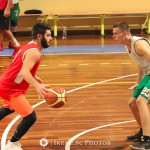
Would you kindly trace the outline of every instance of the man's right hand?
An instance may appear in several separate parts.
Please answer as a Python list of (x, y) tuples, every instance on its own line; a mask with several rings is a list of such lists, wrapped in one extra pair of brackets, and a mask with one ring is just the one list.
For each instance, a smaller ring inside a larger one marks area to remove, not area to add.
[(46, 88), (44, 84), (38, 84), (38, 86), (36, 88), (37, 94), (38, 92), (39, 100), (41, 98), (45, 98), (47, 90), (48, 91), (50, 90)]

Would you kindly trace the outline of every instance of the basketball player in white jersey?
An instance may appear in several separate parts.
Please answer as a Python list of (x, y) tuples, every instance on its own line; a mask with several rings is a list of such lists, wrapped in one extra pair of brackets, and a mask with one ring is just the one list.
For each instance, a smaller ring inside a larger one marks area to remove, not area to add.
[(133, 141), (138, 143), (129, 146), (133, 149), (140, 150), (150, 150), (150, 113), (148, 107), (148, 96), (147, 91), (150, 87), (150, 42), (146, 39), (142, 37), (132, 36), (130, 32), (130, 28), (128, 24), (125, 22), (118, 22), (120, 23), (116, 23), (113, 27), (113, 39), (119, 44), (124, 44), (126, 47), (129, 54), (136, 62), (139, 68), (138, 77), (135, 85), (133, 94), (129, 101), (129, 106), (140, 128), (139, 132), (137, 134), (133, 135), (127, 137), (127, 141)]

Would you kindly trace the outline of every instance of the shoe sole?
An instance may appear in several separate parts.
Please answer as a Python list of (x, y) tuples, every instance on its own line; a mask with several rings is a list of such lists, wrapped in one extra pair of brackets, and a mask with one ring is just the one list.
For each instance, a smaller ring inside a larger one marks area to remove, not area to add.
[(140, 148), (134, 147), (133, 145), (129, 145), (130, 148), (134, 150), (148, 150), (150, 149)]

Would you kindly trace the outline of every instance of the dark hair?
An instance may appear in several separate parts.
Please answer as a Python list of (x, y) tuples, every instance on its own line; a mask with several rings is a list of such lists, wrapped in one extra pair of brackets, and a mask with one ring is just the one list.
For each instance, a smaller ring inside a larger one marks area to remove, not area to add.
[(39, 34), (44, 35), (46, 32), (46, 30), (51, 30), (51, 28), (48, 24), (44, 23), (38, 23), (34, 25), (32, 29), (32, 35), (33, 39), (36, 39), (37, 38), (37, 34)]
[(126, 31), (126, 32), (130, 33), (130, 29), (129, 25), (125, 22), (119, 22), (115, 24), (114, 23), (113, 28), (117, 28), (117, 27), (121, 29), (122, 31)]

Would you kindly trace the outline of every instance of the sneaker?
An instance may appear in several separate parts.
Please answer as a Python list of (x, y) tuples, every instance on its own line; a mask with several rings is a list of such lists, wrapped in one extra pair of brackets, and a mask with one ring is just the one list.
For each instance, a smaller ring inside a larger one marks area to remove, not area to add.
[(142, 135), (142, 130), (141, 129), (138, 131), (139, 132), (133, 135), (127, 136), (127, 137), (126, 141), (133, 142), (138, 142), (142, 141), (143, 136)]
[(11, 58), (14, 58), (18, 52), (21, 48), (21, 46), (17, 46), (19, 47), (15, 47), (14, 50), (13, 54), (12, 54)]
[(3, 50), (3, 46), (1, 44), (0, 49), (1, 52)]
[(4, 150), (22, 150), (21, 145), (19, 142), (20, 141), (14, 142), (12, 142), (8, 141), (7, 145), (6, 145)]
[(131, 149), (138, 150), (150, 150), (150, 140), (146, 140), (148, 141), (142, 141), (138, 143), (131, 145), (130, 146)]

